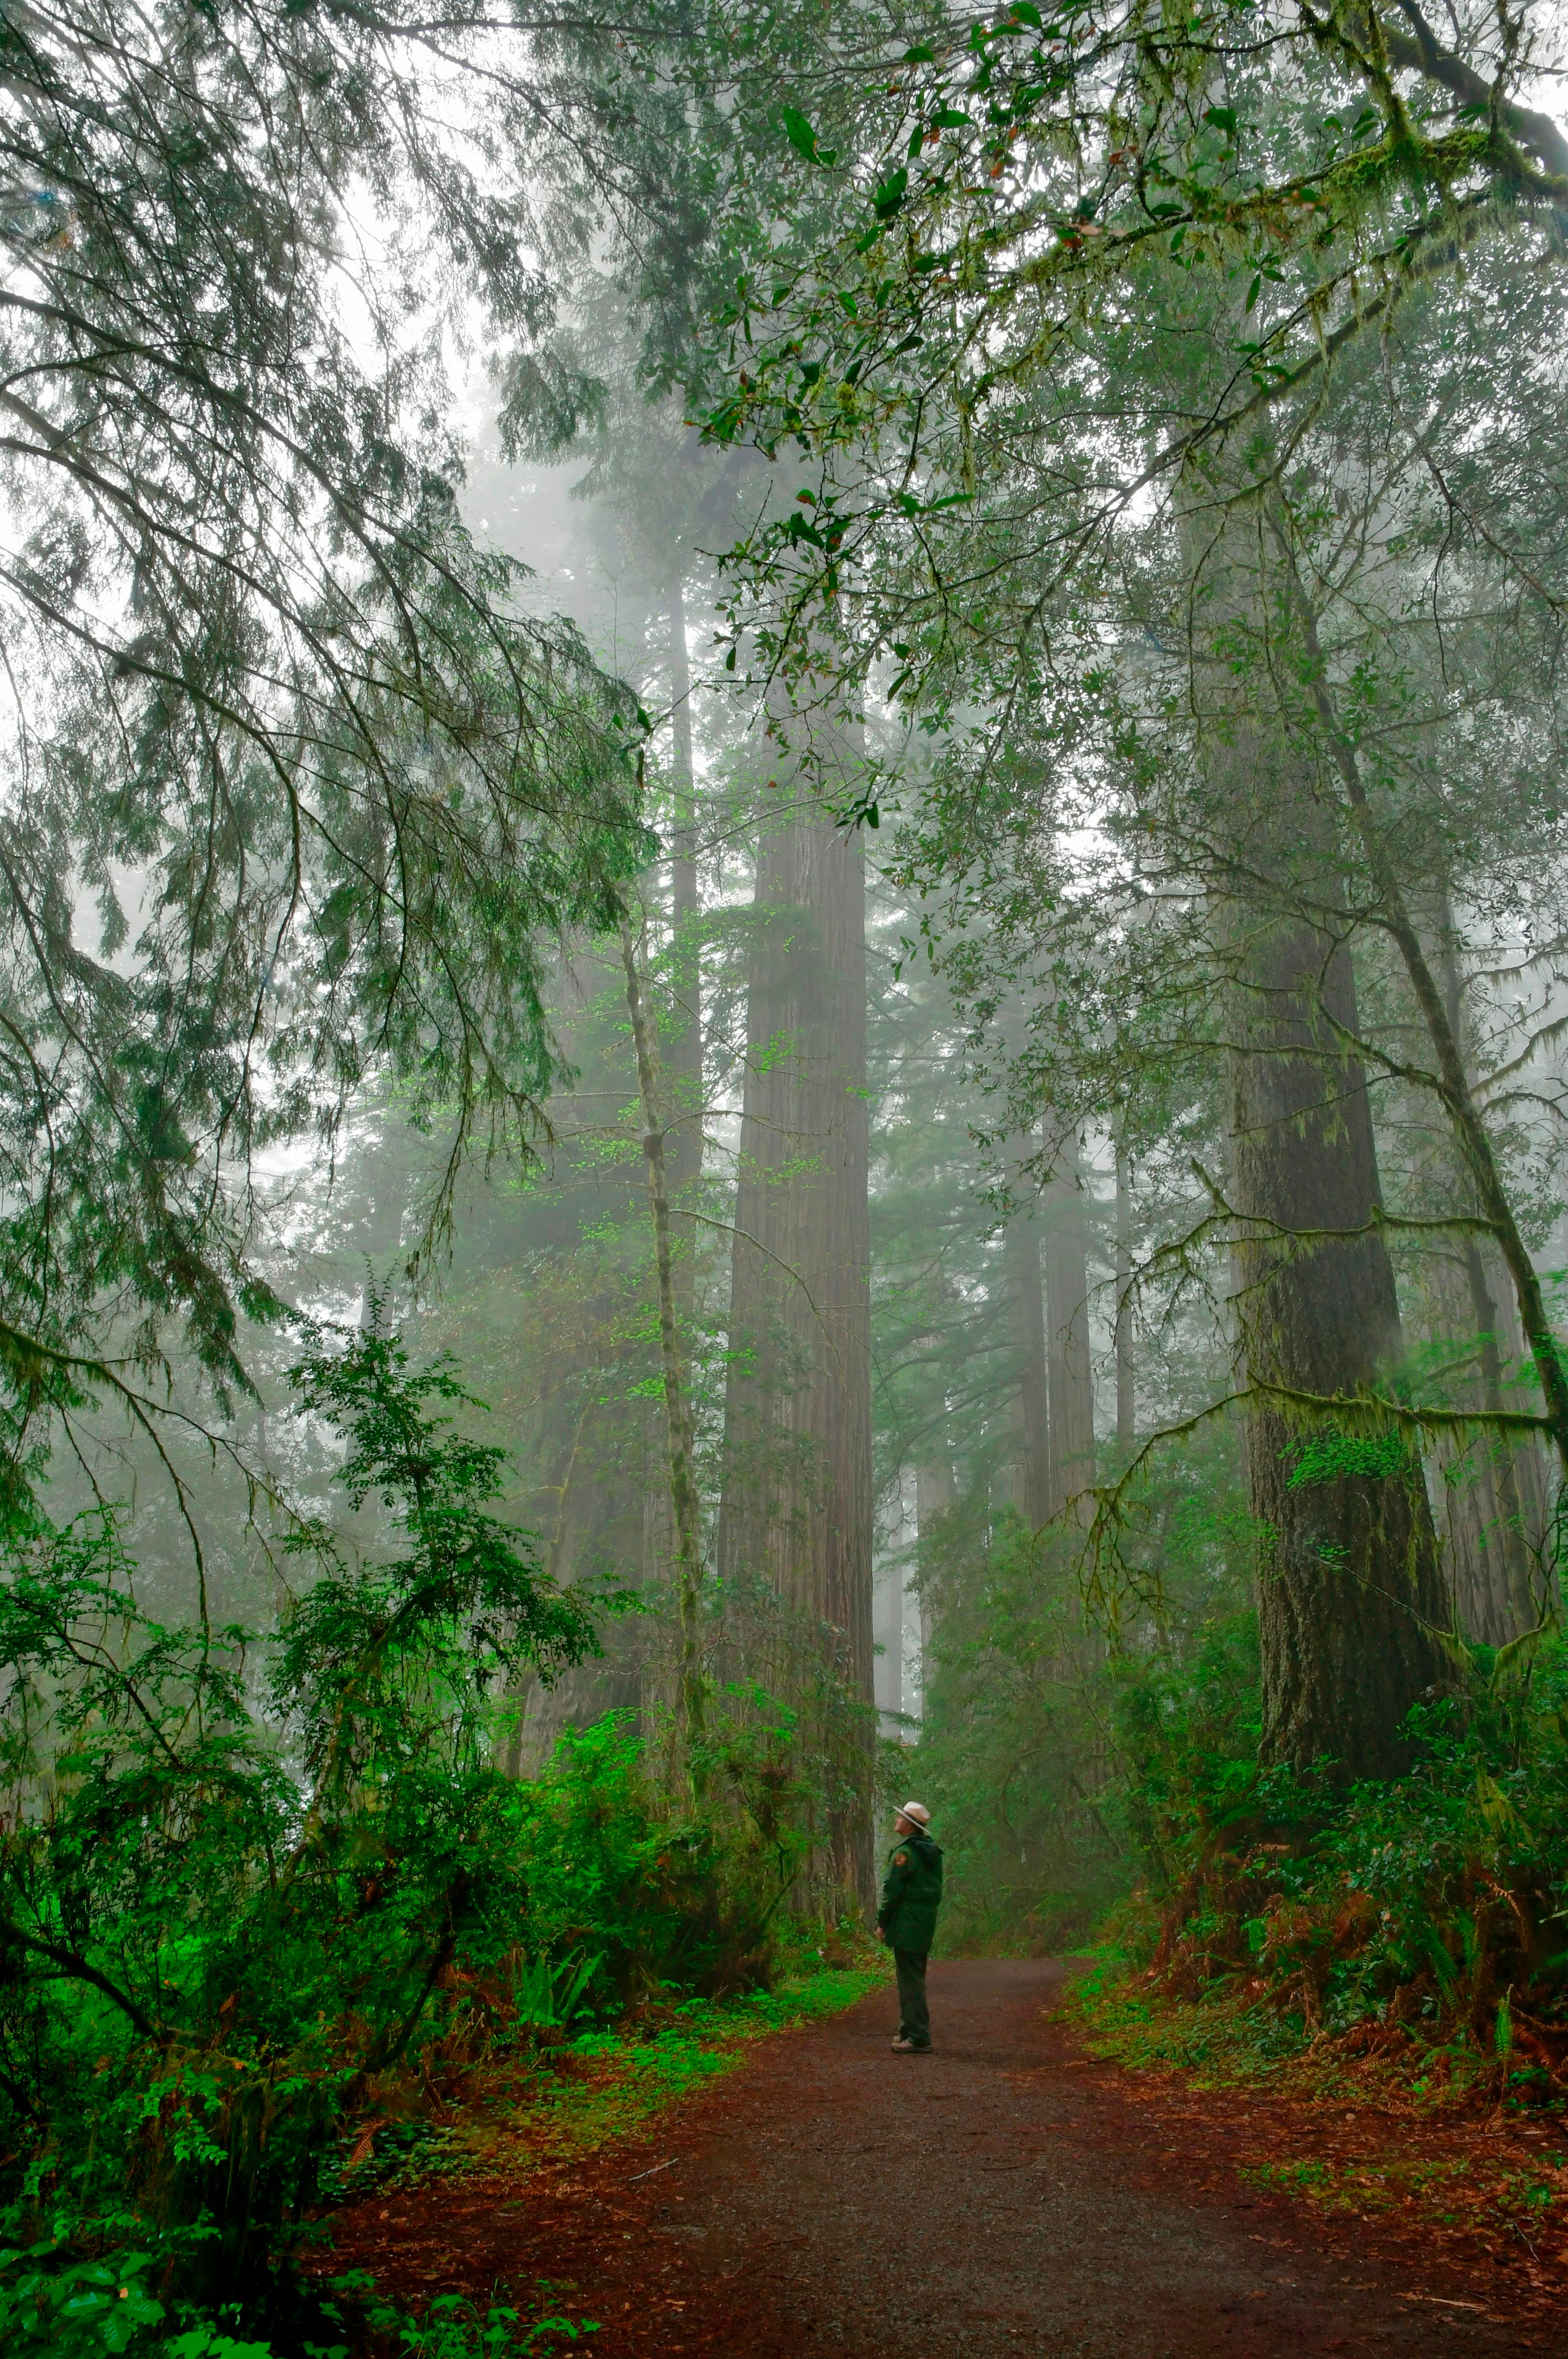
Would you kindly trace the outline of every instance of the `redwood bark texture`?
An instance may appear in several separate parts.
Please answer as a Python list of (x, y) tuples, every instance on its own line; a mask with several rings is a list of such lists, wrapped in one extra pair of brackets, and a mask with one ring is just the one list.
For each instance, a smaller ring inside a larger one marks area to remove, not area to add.
[(854, 1765), (853, 1797), (835, 1812), (829, 1840), (835, 1880), (868, 1897), (873, 1875), (870, 1817), (874, 1696), (868, 1171), (864, 863), (859, 837), (811, 810), (796, 816), (763, 843), (757, 872), (730, 1315), (723, 1497), (717, 1546), (721, 1580), (761, 1573), (792, 1608), (822, 1625), (825, 1649), (867, 1712), (865, 1756)]
[[(1234, 1086), (1235, 1193), (1246, 1227), (1236, 1252), (1242, 1347), (1250, 1381), (1315, 1396), (1351, 1396), (1383, 1380), (1403, 1349), (1393, 1271), (1382, 1234), (1319, 1234), (1365, 1230), (1381, 1203), (1370, 1112), (1363, 1069), (1341, 1046), (1358, 1020), (1350, 956), (1312, 924), (1277, 920), (1254, 933), (1236, 1001)], [(1451, 1612), (1419, 1460), (1392, 1473), (1354, 1473), (1303, 1482), (1303, 1451), (1325, 1431), (1286, 1402), (1262, 1398), (1248, 1410), (1252, 1507), (1261, 1526), (1258, 1599), (1263, 1671), (1263, 1757), (1305, 1767), (1326, 1757), (1341, 1778), (1396, 1776), (1409, 1758), (1399, 1728), (1411, 1706), (1444, 1680), (1442, 1634)]]
[[(1443, 1633), (1452, 1620), (1421, 1467), (1412, 1453), (1388, 1473), (1356, 1471), (1345, 1447), (1333, 1473), (1335, 1421), (1281, 1395), (1347, 1399), (1383, 1384), (1403, 1353), (1392, 1261), (1376, 1221), (1381, 1196), (1365, 1071), (1353, 1050), (1359, 1027), (1344, 884), (1348, 849), (1330, 791), (1280, 704), (1276, 681), (1299, 650), (1276, 643), (1284, 601), (1258, 482), (1237, 451), (1222, 452), (1214, 476), (1183, 484), (1198, 762), (1216, 943), (1229, 977), (1237, 1338), (1245, 1376), (1261, 1389), (1246, 1412), (1250, 1500), (1258, 1526), (1258, 1603), (1263, 1688), (1262, 1758), (1304, 1768), (1326, 1760), (1338, 1779), (1397, 1776), (1410, 1757), (1400, 1729), (1412, 1705), (1444, 1683)], [(1306, 1449), (1315, 1441), (1324, 1479), (1312, 1479)], [(1338, 1439), (1355, 1448), (1355, 1412)]]

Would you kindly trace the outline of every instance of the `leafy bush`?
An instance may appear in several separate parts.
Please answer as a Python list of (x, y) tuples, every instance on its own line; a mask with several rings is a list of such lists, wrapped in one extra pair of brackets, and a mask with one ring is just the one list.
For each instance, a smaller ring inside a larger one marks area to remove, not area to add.
[(143, 1612), (112, 1512), (12, 1532), (0, 1590), (0, 1767), (7, 1794), (0, 1835), (0, 2318), (6, 2349), (124, 2351), (174, 2335), (184, 2359), (241, 2359), (224, 2344), (255, 2332), (330, 2351), (333, 2340), (287, 2267), (313, 2212), (331, 2201), (358, 2123), (392, 2117), (417, 2066), (471, 2056), (497, 2032), (542, 2038), (656, 1988), (710, 1993), (767, 1979), (769, 1917), (793, 1870), (789, 1724), (750, 1705), (744, 1730), (715, 1713), (709, 1811), (670, 1811), (626, 1716), (566, 1738), (539, 1782), (517, 1783), (495, 1766), (507, 1694), (598, 1649), (592, 1604), (547, 1581), (526, 1538), (492, 1516), (502, 1453), (452, 1430), (449, 1409), (469, 1402), (444, 1359), (416, 1372), (395, 1339), (374, 1333), (312, 1350), (291, 1373), (299, 1403), (342, 1440), (341, 1485), (354, 1508), (375, 1506), (380, 1545), (361, 1559), (321, 1522), (298, 1528), (288, 1547), (313, 1575), (275, 1631), (166, 1625)]
[(600, 1960), (599, 1996), (621, 2006), (663, 1987), (713, 1996), (758, 1986), (769, 1978), (771, 1922), (807, 1844), (795, 1802), (805, 1795), (791, 1773), (793, 1727), (789, 1715), (775, 1704), (758, 1723), (753, 1690), (746, 1717), (725, 1712), (722, 1697), (710, 1708), (702, 1810), (675, 1811), (647, 1769), (646, 1754), (662, 1750), (657, 1739), (646, 1749), (633, 1712), (614, 1712), (583, 1732), (567, 1731), (538, 1785), (519, 1790), (533, 1941), (557, 1956), (577, 1951)]
[(1148, 1865), (1159, 1928), (1149, 1966), (1167, 1987), (1188, 1996), (1242, 1991), (1267, 2000), (1305, 2037), (1328, 2032), (1361, 2044), (1414, 2045), (1433, 2070), (1522, 2097), (1568, 2095), (1568, 1655), (1561, 1638), (1542, 1642), (1511, 1676), (1477, 1655), (1467, 1695), (1422, 1707), (1412, 1718), (1418, 1759), (1404, 1779), (1337, 1792), (1326, 1782), (1258, 1767), (1255, 1639), (1247, 1622), (1214, 1630), (1187, 1669), (1159, 1667), (1127, 1680), (1118, 1715), (1128, 1762), (1127, 1810)]

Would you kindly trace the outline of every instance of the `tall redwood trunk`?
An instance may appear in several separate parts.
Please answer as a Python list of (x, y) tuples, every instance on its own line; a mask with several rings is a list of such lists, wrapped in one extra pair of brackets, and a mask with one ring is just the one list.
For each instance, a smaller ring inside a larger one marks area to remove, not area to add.
[(825, 1647), (868, 1715), (847, 1801), (834, 1814), (830, 1843), (834, 1878), (864, 1896), (869, 1892), (873, 1685), (869, 1232), (864, 868), (860, 839), (812, 810), (797, 815), (763, 843), (757, 881), (729, 1333), (724, 1483), (718, 1544), (720, 1579), (760, 1572), (788, 1603), (822, 1625)]
[[(1235, 1202), (1247, 1223), (1237, 1249), (1242, 1343), (1249, 1382), (1288, 1393), (1347, 1397), (1379, 1381), (1401, 1355), (1400, 1322), (1391, 1264), (1381, 1233), (1368, 1226), (1381, 1203), (1370, 1112), (1362, 1068), (1340, 1045), (1358, 1022), (1350, 956), (1314, 926), (1284, 919), (1253, 932), (1245, 983), (1235, 997)], [(1356, 1439), (1340, 1440), (1279, 1397), (1254, 1398), (1247, 1414), (1252, 1506), (1261, 1527), (1259, 1598), (1265, 1757), (1303, 1767), (1328, 1756), (1345, 1777), (1396, 1775), (1408, 1757), (1399, 1732), (1409, 1709), (1443, 1678), (1441, 1634), (1450, 1614), (1420, 1462), (1412, 1454), (1394, 1473), (1334, 1472), (1335, 1461), (1355, 1465)]]
[(1338, 1420), (1312, 1403), (1355, 1397), (1386, 1379), (1403, 1352), (1394, 1274), (1383, 1232), (1371, 1111), (1363, 1067), (1353, 1050), (1358, 1019), (1347, 922), (1340, 921), (1346, 853), (1334, 804), (1280, 708), (1268, 650), (1286, 584), (1240, 450), (1223, 451), (1214, 477), (1184, 481), (1188, 604), (1213, 926), (1228, 976), (1237, 1346), (1248, 1386), (1247, 1451), (1251, 1503), (1258, 1524), (1263, 1758), (1305, 1767), (1327, 1759), (1339, 1778), (1394, 1776), (1409, 1759), (1399, 1731), (1410, 1707), (1442, 1683), (1450, 1611), (1421, 1462), (1388, 1430), (1367, 1436), (1351, 1406)]

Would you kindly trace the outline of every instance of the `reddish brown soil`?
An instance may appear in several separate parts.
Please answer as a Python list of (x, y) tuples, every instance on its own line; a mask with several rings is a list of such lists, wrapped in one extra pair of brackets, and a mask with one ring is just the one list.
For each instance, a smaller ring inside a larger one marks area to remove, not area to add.
[(892, 1995), (877, 1993), (838, 2019), (764, 2043), (735, 2074), (662, 2116), (649, 2137), (512, 2181), (381, 2194), (339, 2216), (335, 2265), (371, 2267), (386, 2290), (415, 2302), (442, 2290), (488, 2301), (495, 2288), (549, 2283), (565, 2308), (602, 2321), (592, 2359), (935, 2359), (1016, 2352), (1041, 2359), (1264, 2359), (1285, 2354), (1507, 2354), (1565, 2350), (1563, 2256), (1402, 2224), (1399, 2217), (1321, 2219), (1294, 2198), (1250, 2192), (1236, 2172), (1301, 2131), (1266, 2101), (1197, 2095), (1187, 2085), (1089, 2061), (1049, 2015), (1063, 1970), (1052, 1962), (981, 1960), (932, 1967), (933, 2054), (891, 2055)]

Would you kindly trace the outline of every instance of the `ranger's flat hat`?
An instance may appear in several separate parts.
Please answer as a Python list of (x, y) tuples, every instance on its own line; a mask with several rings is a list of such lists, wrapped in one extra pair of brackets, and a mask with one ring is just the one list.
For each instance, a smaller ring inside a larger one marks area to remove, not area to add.
[(899, 1808), (897, 1815), (922, 1828), (929, 1825), (931, 1814), (927, 1808), (918, 1801), (909, 1801)]

